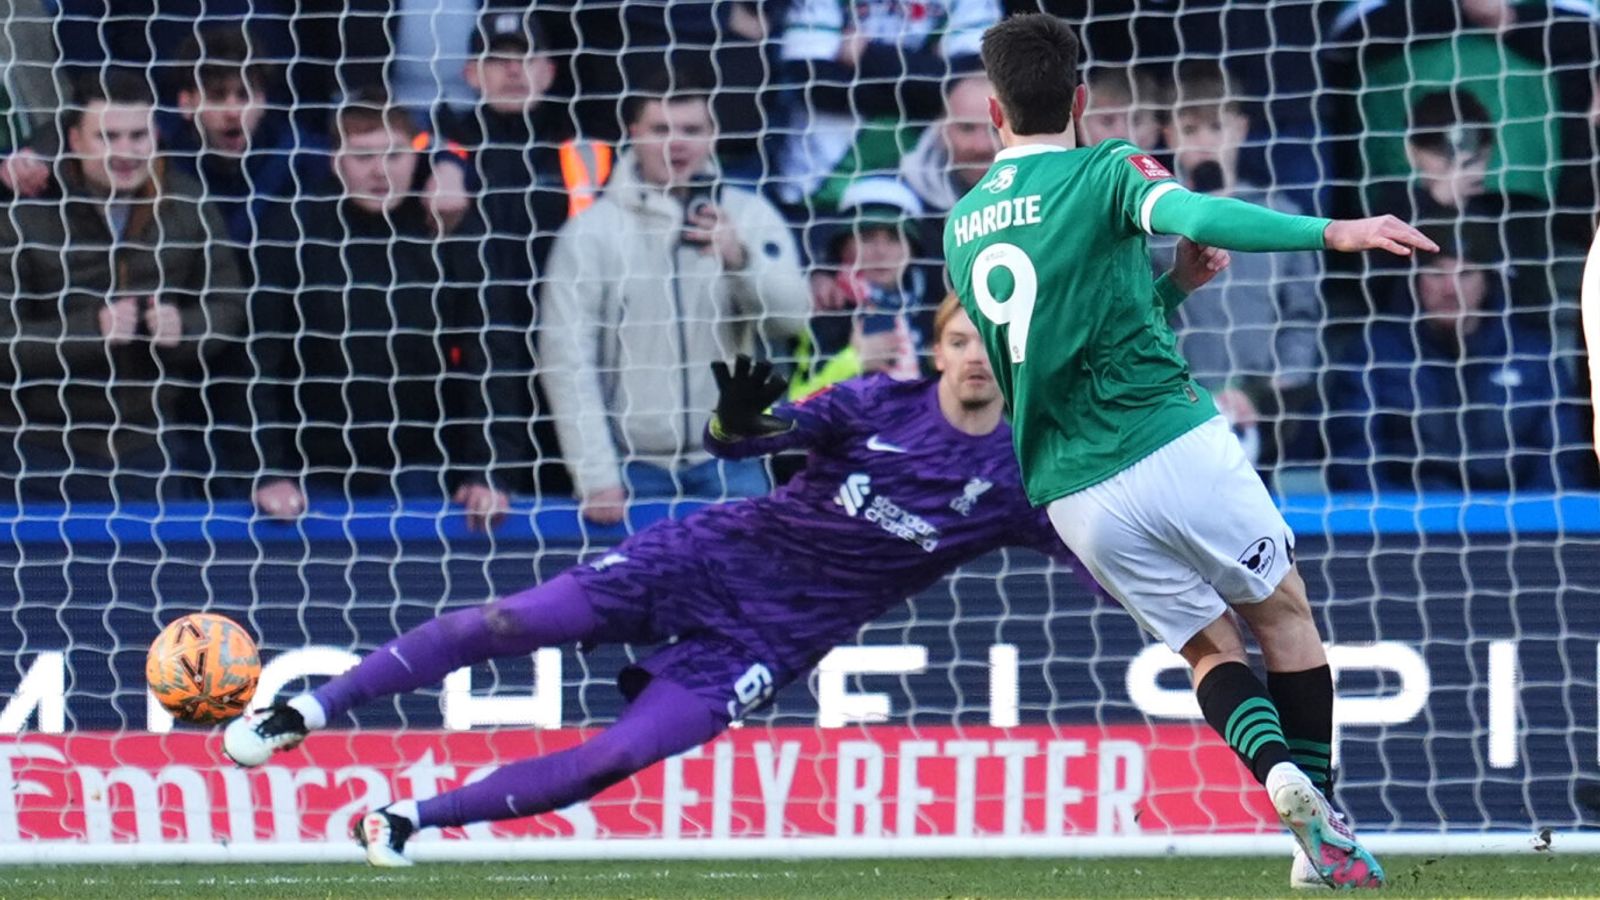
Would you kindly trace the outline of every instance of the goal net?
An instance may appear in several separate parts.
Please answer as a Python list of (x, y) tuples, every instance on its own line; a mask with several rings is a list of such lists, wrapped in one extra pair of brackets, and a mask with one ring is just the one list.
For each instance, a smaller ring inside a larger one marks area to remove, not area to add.
[[(575, 745), (620, 714), (617, 672), (649, 647), (554, 648), (453, 673), (442, 685), (375, 704), (258, 770), (226, 765), (217, 733), (175, 725), (145, 690), (144, 652), (163, 624), (194, 610), (231, 616), (257, 638), (265, 665), (257, 704), (307, 689), (429, 617), (521, 589), (600, 555), (630, 532), (745, 489), (660, 469), (662, 458), (690, 463), (710, 402), (698, 380), (710, 360), (751, 348), (814, 387), (866, 365), (910, 375), (929, 368), (931, 307), (943, 296), (942, 219), (996, 152), (973, 59), (982, 30), (1019, 1), (554, 4), (483, 11), (471, 0), (327, 3), (160, 2), (112, 5), (33, 0), (0, 12), (5, 209), (0, 212), (0, 432), (0, 862), (356, 858), (347, 829), (368, 808), (466, 785), (510, 761)], [(1446, 252), (1420, 262), (1235, 254), (1232, 268), (1176, 312), (1179, 343), (1282, 503), (1295, 537), (1263, 536), (1300, 565), (1336, 672), (1335, 798), (1377, 850), (1589, 849), (1600, 810), (1600, 516), (1578, 295), (1595, 216), (1600, 19), (1589, 3), (1040, 3), (1081, 28), (1090, 98), (1079, 137), (1130, 139), (1191, 187), (1312, 215), (1396, 214), (1421, 224)], [(1290, 844), (1248, 773), (1200, 718), (1183, 663), (1076, 573), (1020, 549), (981, 558), (866, 628), (773, 702), (718, 739), (555, 814), (425, 835), (414, 851), (426, 859), (787, 855), (1290, 853)], [(665, 167), (697, 158), (710, 176), (689, 181), (754, 234), (737, 252), (775, 274), (740, 302), (723, 294), (720, 245), (686, 246), (680, 198), (652, 211), (643, 146)], [(552, 291), (613, 300), (571, 346), (602, 346), (593, 356), (550, 349)], [(645, 98), (695, 89), (708, 86), (711, 133), (663, 117), (675, 148), (662, 153)], [(609, 486), (607, 466), (636, 492), (622, 525), (585, 518), (573, 497)], [(510, 514), (491, 532), (471, 527), (472, 485), (510, 497)], [(561, 244), (602, 203), (617, 231)], [(780, 458), (754, 477), (795, 471)]]

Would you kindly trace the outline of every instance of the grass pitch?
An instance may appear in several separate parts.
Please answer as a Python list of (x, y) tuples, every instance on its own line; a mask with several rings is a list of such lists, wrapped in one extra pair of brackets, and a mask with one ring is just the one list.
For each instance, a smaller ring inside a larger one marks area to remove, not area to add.
[[(374, 870), (352, 865), (82, 866), (0, 868), (0, 897), (135, 898), (389, 898), (396, 899), (501, 897), (648, 898), (941, 898), (1286, 897), (1288, 861), (1256, 857), (1237, 859), (1116, 859), (1112, 860), (964, 859), (805, 861), (709, 861), (429, 864), (406, 870)], [(1600, 856), (1530, 855), (1428, 858), (1395, 856), (1384, 860), (1391, 879), (1388, 897), (1600, 897)]]

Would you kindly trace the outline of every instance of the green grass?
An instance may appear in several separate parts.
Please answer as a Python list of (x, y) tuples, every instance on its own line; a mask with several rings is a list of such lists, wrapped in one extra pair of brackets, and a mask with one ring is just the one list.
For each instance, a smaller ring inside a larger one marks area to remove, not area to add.
[[(867, 898), (1224, 897), (1279, 897), (1287, 895), (1287, 860), (1246, 859), (987, 860), (705, 861), (430, 864), (407, 870), (373, 870), (351, 865), (213, 865), (0, 867), (0, 898), (55, 897), (175, 898), (364, 897), (401, 899), (496, 897), (699, 898), (832, 897)], [(1392, 879), (1385, 897), (1600, 897), (1600, 857), (1532, 853), (1514, 856), (1425, 858), (1395, 856), (1384, 861)]]

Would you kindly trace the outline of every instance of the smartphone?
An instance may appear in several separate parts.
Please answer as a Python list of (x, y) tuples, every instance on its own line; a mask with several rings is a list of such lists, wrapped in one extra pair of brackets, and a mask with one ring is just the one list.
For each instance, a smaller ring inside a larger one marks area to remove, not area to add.
[(715, 183), (709, 177), (697, 176), (687, 187), (684, 199), (684, 231), (697, 227), (694, 223), (706, 210), (716, 208)]

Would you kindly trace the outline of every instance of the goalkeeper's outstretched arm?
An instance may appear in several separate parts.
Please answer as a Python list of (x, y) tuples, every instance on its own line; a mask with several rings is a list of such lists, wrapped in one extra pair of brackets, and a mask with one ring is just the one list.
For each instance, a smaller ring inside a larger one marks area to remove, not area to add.
[(1409, 256), (1415, 250), (1437, 252), (1439, 247), (1412, 226), (1390, 215), (1354, 220), (1333, 220), (1317, 217), (1286, 214), (1232, 198), (1222, 198), (1191, 192), (1174, 184), (1158, 186), (1155, 190), (1168, 189), (1154, 200), (1150, 209), (1149, 223), (1151, 232), (1184, 236), (1198, 244), (1245, 252), (1258, 252), (1330, 249), (1347, 253), (1381, 249), (1399, 256)]

